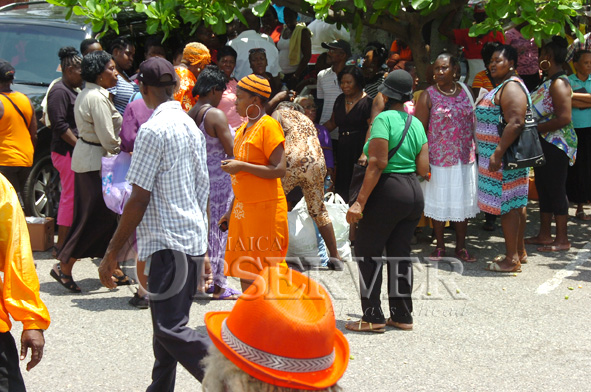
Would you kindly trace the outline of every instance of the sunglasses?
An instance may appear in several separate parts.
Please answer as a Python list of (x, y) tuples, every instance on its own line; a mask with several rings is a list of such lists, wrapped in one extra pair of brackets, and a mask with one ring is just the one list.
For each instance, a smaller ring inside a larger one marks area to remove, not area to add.
[(249, 50), (249, 54), (260, 53), (266, 53), (266, 50), (263, 48), (254, 48)]

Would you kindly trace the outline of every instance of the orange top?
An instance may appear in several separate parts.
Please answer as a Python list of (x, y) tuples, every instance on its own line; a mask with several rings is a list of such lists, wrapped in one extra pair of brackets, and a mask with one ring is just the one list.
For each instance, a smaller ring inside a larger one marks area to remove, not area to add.
[(34, 263), (26, 221), (15, 190), (5, 177), (0, 174), (0, 269), (3, 273), (3, 278), (0, 284), (0, 289), (2, 293), (2, 300), (0, 304), (0, 332), (4, 333), (11, 329), (10, 315), (14, 320), (22, 322), (24, 330), (35, 329), (47, 329), (50, 323), (50, 316), (46, 307), (39, 297), (39, 283)]
[[(259, 165), (268, 165), (270, 155), (279, 144), (284, 145), (285, 139), (281, 125), (275, 119), (265, 114), (254, 126), (247, 128), (247, 123), (240, 126), (236, 132), (234, 147), (234, 153), (235, 159)], [(236, 200), (248, 203), (252, 203), (261, 201), (274, 200), (284, 197), (284, 194), (280, 178), (272, 179), (265, 179), (243, 171), (231, 176)]]
[(174, 99), (180, 102), (183, 110), (187, 112), (195, 105), (196, 101), (196, 97), (193, 97), (192, 90), (196, 83), (196, 79), (193, 73), (189, 69), (182, 67), (176, 67), (175, 70), (180, 79), (180, 86), (178, 91), (174, 95)]
[(405, 48), (400, 47), (398, 44), (397, 40), (394, 40), (391, 45), (390, 52), (397, 53), (400, 55), (400, 60), (407, 61), (412, 61), (413, 59), (412, 52), (409, 46)]
[(33, 115), (33, 110), (30, 102), (27, 96), (19, 92), (14, 91), (6, 94), (21, 111), (27, 120), (27, 124), (10, 101), (0, 93), (0, 101), (3, 105), (4, 109), (4, 114), (0, 119), (0, 166), (27, 167), (31, 167), (33, 163), (34, 148), (31, 140), (31, 136), (29, 132), (28, 125)]
[(471, 88), (483, 88), (489, 91), (493, 90), (494, 88), (489, 78), (486, 73), (486, 70), (485, 70), (478, 72), (475, 76)]

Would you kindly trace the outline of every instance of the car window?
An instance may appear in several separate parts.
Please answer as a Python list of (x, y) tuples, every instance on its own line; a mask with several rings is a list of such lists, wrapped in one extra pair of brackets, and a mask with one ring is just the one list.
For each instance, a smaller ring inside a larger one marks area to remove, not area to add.
[(60, 76), (58, 52), (61, 47), (68, 46), (79, 47), (80, 43), (85, 37), (85, 32), (57, 27), (26, 24), (1, 23), (0, 28), (0, 58), (10, 62), (15, 68), (15, 83), (41, 83), (49, 85), (54, 79)]

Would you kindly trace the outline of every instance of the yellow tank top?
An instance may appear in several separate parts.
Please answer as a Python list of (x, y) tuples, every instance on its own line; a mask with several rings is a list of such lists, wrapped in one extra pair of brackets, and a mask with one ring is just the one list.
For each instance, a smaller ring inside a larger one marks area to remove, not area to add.
[(13, 91), (9, 93), (5, 93), (21, 111), (27, 120), (27, 124), (10, 101), (4, 95), (0, 94), (0, 101), (4, 108), (4, 113), (0, 121), (0, 166), (32, 167), (33, 161), (34, 149), (27, 125), (31, 120), (33, 112), (29, 99), (22, 93)]

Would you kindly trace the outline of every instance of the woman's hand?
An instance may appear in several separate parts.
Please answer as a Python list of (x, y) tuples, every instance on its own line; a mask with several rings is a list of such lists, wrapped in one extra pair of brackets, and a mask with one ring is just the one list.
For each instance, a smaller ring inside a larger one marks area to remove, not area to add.
[(225, 226), (226, 230), (222, 230), (225, 231), (228, 229), (230, 217), (232, 210), (233, 209), (229, 209), (220, 219), (218, 223), (218, 225), (220, 228), (220, 229)]
[(360, 203), (357, 201), (353, 203), (353, 204), (349, 209), (346, 216), (346, 219), (349, 224), (353, 224), (356, 223), (363, 218), (363, 208)]
[(360, 157), (358, 159), (357, 164), (361, 165), (362, 166), (366, 166), (368, 165), (368, 161), (367, 157), (363, 152)]
[(229, 174), (235, 174), (243, 170), (242, 167), (242, 162), (238, 160), (222, 160), (221, 163), (221, 169), (225, 172)]
[(502, 156), (498, 151), (499, 150), (495, 150), (495, 151), (490, 158), (489, 163), (489, 171), (494, 172), (498, 171), (501, 168)]

